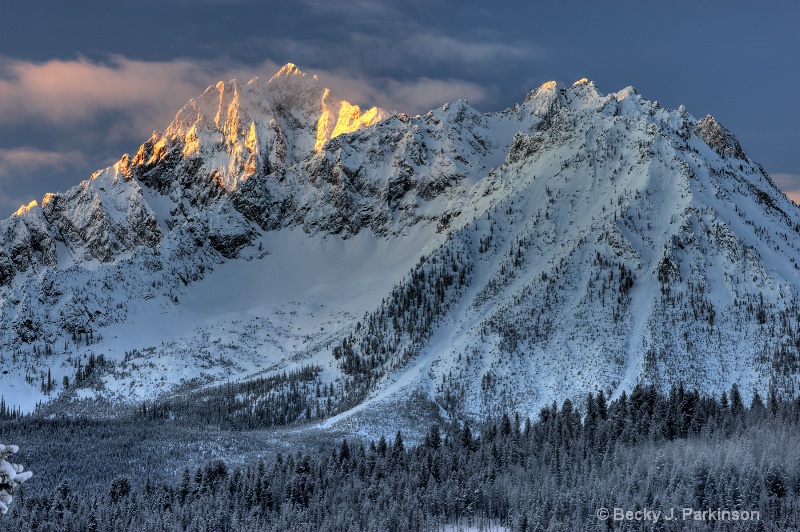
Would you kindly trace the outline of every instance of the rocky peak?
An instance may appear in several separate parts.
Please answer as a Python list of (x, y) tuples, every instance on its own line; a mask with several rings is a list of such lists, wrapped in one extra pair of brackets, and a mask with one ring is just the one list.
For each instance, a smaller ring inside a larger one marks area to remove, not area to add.
[(548, 81), (528, 94), (525, 99), (522, 108), (530, 114), (541, 117), (549, 115), (557, 107), (559, 87), (556, 81)]
[(710, 146), (716, 150), (721, 155), (726, 155), (738, 158), (744, 158), (745, 155), (736, 137), (714, 119), (711, 115), (709, 115), (697, 121), (695, 128), (696, 134)]

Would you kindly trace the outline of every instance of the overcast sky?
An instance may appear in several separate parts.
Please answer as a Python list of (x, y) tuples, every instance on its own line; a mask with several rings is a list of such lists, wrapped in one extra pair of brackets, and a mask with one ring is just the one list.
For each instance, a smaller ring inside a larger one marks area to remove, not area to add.
[(135, 152), (154, 130), (163, 130), (186, 101), (221, 79), (269, 78), (282, 65), (291, 61), (354, 103), (416, 114), (456, 99), (466, 99), (483, 111), (501, 110), (523, 100), (527, 93), (549, 79), (569, 83), (586, 76), (605, 94), (632, 85), (646, 98), (674, 108), (683, 103), (696, 118), (711, 114), (736, 135), (750, 156), (760, 162), (786, 192), (800, 199), (800, 2), (714, 1), (561, 1), (535, 2), (407, 0), (402, 2), (311, 0), (282, 1), (212, 0), (0, 0), (0, 218), (48, 192), (63, 191), (87, 178), (95, 170), (115, 163), (124, 152)]

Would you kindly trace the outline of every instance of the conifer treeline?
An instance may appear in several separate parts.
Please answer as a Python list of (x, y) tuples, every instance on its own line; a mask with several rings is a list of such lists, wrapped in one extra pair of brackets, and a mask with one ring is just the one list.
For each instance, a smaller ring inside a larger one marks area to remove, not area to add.
[(309, 421), (329, 417), (339, 412), (346, 393), (344, 386), (337, 387), (332, 384), (325, 384), (318, 377), (321, 369), (317, 364), (271, 376), (258, 378), (244, 382), (229, 383), (176, 396), (172, 398), (143, 402), (138, 413), (140, 419), (167, 419), (177, 424), (202, 425), (213, 425), (224, 429), (239, 430), (262, 429), (288, 425), (301, 421)]
[(382, 376), (393, 370), (403, 366), (416, 355), (433, 332), (434, 326), (454, 303), (470, 281), (474, 268), (468, 246), (454, 244), (451, 248), (445, 245), (430, 256), (422, 256), (403, 282), (395, 286), (388, 298), (382, 301), (379, 309), (365, 316), (364, 321), (356, 324), (355, 330), (333, 347), (332, 353), (342, 371), (348, 376), (347, 385), (349, 391), (343, 406), (345, 410), (360, 403)]
[[(766, 401), (757, 395), (746, 407), (736, 386), (718, 400), (676, 387), (666, 396), (649, 387), (640, 386), (610, 402), (602, 395), (590, 395), (580, 408), (569, 401), (543, 409), (535, 422), (509, 414), (475, 427), (458, 423), (431, 427), (423, 441), (412, 447), (403, 442), (402, 434), (375, 442), (339, 441), (327, 454), (278, 456), (271, 462), (235, 468), (218, 459), (194, 470), (184, 469), (177, 479), (152, 481), (118, 476), (103, 490), (90, 490), (64, 482), (48, 493), (35, 493), (33, 482), (17, 497), (10, 513), (0, 520), (0, 528), (19, 530), (433, 530), (449, 525), (481, 527), (502, 526), (512, 530), (603, 530), (619, 528), (673, 530), (785, 530), (800, 527), (800, 399), (784, 400), (771, 393)], [(599, 520), (595, 513), (601, 508), (676, 510), (677, 520), (660, 522)], [(757, 512), (758, 520), (715, 522), (680, 519), (682, 508)]]

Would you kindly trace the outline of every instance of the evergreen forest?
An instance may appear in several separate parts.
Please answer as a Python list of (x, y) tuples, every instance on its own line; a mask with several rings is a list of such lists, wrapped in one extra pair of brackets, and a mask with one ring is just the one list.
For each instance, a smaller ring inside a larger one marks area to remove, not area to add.
[[(8, 513), (0, 517), (0, 531), (91, 531), (388, 530), (405, 531), (428, 530), (791, 530), (800, 527), (800, 398), (785, 398), (771, 391), (765, 399), (757, 394), (746, 405), (736, 385), (716, 399), (678, 385), (665, 394), (650, 386), (641, 385), (611, 401), (602, 392), (588, 395), (580, 405), (568, 401), (542, 409), (535, 420), (508, 413), (478, 422), (444, 422), (430, 426), (423, 437), (407, 441), (401, 431), (371, 441), (349, 437), (293, 447), (274, 447), (275, 453), (236, 453), (246, 439), (250, 449), (269, 448), (269, 430), (250, 431), (247, 420), (239, 418), (240, 427), (181, 423), (181, 416), (149, 415), (146, 406), (126, 420), (95, 420), (58, 416), (20, 416), (8, 411), (0, 425), (2, 437), (21, 447), (17, 460), (25, 462), (35, 476), (16, 490)], [(207, 459), (178, 464), (172, 450), (188, 442), (217, 442), (217, 451), (197, 454)], [(664, 518), (674, 508), (672, 521)]]

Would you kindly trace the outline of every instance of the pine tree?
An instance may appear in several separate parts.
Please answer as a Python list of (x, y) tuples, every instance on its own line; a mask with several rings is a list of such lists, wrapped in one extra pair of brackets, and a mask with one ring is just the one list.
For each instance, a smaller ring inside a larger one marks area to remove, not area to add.
[(397, 458), (401, 456), (405, 449), (401, 433), (398, 429), (392, 448), (392, 454), (393, 458)]

